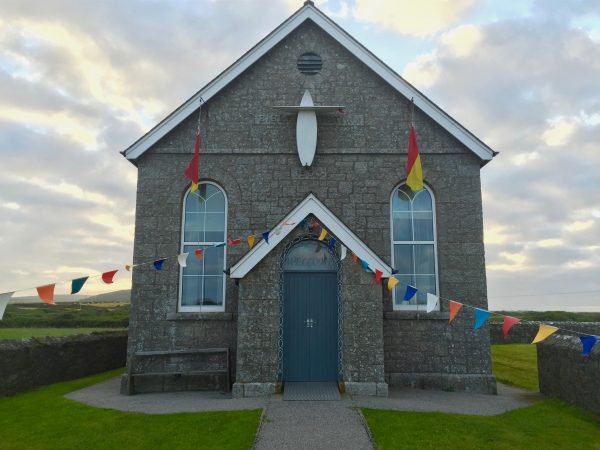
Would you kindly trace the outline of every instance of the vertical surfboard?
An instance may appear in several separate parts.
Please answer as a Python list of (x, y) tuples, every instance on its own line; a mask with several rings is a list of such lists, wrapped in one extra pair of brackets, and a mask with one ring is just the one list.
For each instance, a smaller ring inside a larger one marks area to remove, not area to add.
[[(315, 155), (317, 139), (317, 125), (316, 112), (313, 110), (300, 110), (298, 113), (296, 130), (297, 146), (299, 157), (302, 165), (307, 167), (311, 165)], [(313, 100), (308, 90), (305, 91), (300, 104), (300, 107), (313, 107), (314, 105)]]

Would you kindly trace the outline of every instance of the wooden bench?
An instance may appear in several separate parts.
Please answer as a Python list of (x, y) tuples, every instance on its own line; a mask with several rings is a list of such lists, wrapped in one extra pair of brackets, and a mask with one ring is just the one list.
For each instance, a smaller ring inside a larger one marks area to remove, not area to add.
[[(134, 378), (139, 377), (164, 376), (180, 376), (215, 375), (225, 374), (226, 378), (227, 388), (229, 390), (231, 386), (230, 363), (230, 355), (229, 348), (209, 348), (207, 349), (195, 349), (167, 351), (142, 351), (133, 353), (131, 357), (127, 375), (128, 381), (127, 392), (129, 396), (135, 393), (134, 386)], [(197, 355), (205, 354), (224, 354), (226, 363), (225, 367), (221, 369), (201, 370), (175, 370), (155, 371), (140, 373), (134, 373), (134, 368), (136, 360), (151, 357)]]

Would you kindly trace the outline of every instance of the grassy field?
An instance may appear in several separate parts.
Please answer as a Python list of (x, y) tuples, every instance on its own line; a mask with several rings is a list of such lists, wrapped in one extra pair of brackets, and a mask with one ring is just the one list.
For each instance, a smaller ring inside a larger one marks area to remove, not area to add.
[(0, 449), (79, 449), (85, 448), (104, 449), (207, 449), (250, 449), (253, 442), (261, 414), (259, 410), (224, 412), (186, 413), (162, 415), (149, 415), (96, 408), (63, 398), (64, 394), (121, 374), (123, 369), (81, 379), (47, 386), (27, 393), (0, 399)]
[(31, 337), (61, 336), (65, 336), (79, 334), (88, 334), (94, 332), (108, 332), (112, 331), (125, 330), (124, 328), (118, 329), (94, 328), (0, 328), (0, 340), (15, 339), (21, 339)]
[[(520, 318), (521, 320), (530, 321), (564, 321), (587, 322), (600, 322), (600, 312), (581, 312), (559, 311), (497, 311), (497, 313)], [(491, 316), (489, 320), (492, 321), (502, 321), (504, 318), (497, 316)]]
[(525, 389), (535, 391), (539, 391), (538, 381), (537, 354), (535, 345), (527, 344), (505, 344), (501, 345), (492, 345), (492, 358), (493, 372), (498, 381)]
[(78, 328), (82, 327), (93, 328), (124, 328), (128, 327), (129, 309), (129, 303), (115, 303), (60, 303), (53, 305), (48, 305), (43, 303), (21, 304), (9, 304), (6, 309), (3, 320), (0, 321), (0, 328)]

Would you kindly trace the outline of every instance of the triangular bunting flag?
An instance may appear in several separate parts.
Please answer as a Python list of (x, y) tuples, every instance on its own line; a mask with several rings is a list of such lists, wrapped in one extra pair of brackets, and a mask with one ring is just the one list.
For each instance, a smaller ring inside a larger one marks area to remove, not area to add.
[(2, 320), (4, 312), (8, 302), (14, 293), (15, 292), (6, 292), (8, 293), (4, 293), (0, 294), (0, 320)]
[(506, 339), (509, 331), (514, 325), (520, 322), (520, 319), (514, 317), (508, 316), (504, 316), (503, 325), (503, 334), (505, 339)]
[(269, 241), (268, 243), (269, 235), (269, 231), (266, 231), (262, 233), (263, 238), (268, 245)]
[(340, 260), (344, 260), (346, 258), (347, 254), (347, 249), (342, 243), (341, 247), (341, 251)]
[(540, 324), (539, 329), (537, 334), (531, 344), (535, 344), (541, 342), (551, 335), (552, 334), (556, 332), (559, 328), (556, 327), (543, 324)]
[(353, 253), (352, 255), (353, 263), (354, 264), (356, 264), (358, 259), (357, 255)]
[(52, 284), (43, 286), (35, 288), (37, 291), (39, 296), (42, 301), (48, 304), (54, 304), (54, 294), (55, 284)]
[(197, 130), (194, 149), (194, 154), (189, 164), (184, 173), (185, 178), (191, 180), (192, 184), (192, 192), (196, 191), (198, 186), (199, 178), (199, 162), (200, 140), (200, 130), (198, 126)]
[(228, 241), (228, 245), (233, 246), (237, 245), (241, 243), (241, 239), (229, 239)]
[(187, 267), (187, 258), (189, 254), (190, 253), (180, 253), (182, 254), (178, 255), (178, 262), (181, 267)]
[(113, 279), (118, 270), (116, 270), (112, 271), (106, 272), (102, 274), (102, 278), (103, 282), (107, 284), (111, 284), (113, 283)]
[(82, 288), (85, 283), (88, 279), (89, 277), (86, 276), (81, 278), (75, 279), (72, 280), (71, 293), (71, 295), (74, 294), (78, 293)]
[(250, 235), (247, 237), (247, 241), (248, 243), (249, 249), (252, 249), (254, 245), (255, 241), (255, 235)]
[(454, 301), (450, 300), (449, 303), (449, 308), (450, 312), (449, 319), (449, 323), (451, 323), (452, 322), (463, 305), (461, 303)]
[(417, 293), (418, 289), (410, 285), (407, 285), (403, 299), (403, 301), (410, 301), (414, 296)]
[(392, 276), (390, 276), (388, 280), (388, 282), (387, 286), (390, 291), (399, 283), (399, 280)]
[(489, 317), (491, 313), (489, 311), (478, 308), (475, 308), (475, 316), (474, 331), (479, 329), (486, 322)]
[(363, 269), (367, 272), (372, 273), (372, 270), (370, 269), (368, 264), (367, 261), (363, 260), (361, 260), (361, 262)]
[(376, 269), (375, 272), (375, 279), (376, 285), (379, 285), (382, 275), (382, 271), (378, 269)]
[(225, 242), (221, 242), (219, 243), (213, 244), (212, 246), (216, 248), (221, 247), (223, 247), (227, 245), (227, 243)]
[(280, 226), (277, 226), (274, 230), (274, 234), (276, 235), (280, 235), (282, 228), (281, 224)]
[(420, 156), (415, 133), (414, 127), (411, 126), (409, 137), (408, 153), (408, 157), (406, 171), (407, 179), (406, 183), (414, 193), (423, 189), (423, 177)]
[(125, 267), (126, 271), (130, 272), (132, 267), (131, 265), (125, 265)]
[(430, 313), (435, 310), (436, 307), (439, 299), (439, 297), (433, 294), (429, 293), (427, 293), (427, 308), (425, 312)]
[[(580, 338), (582, 345), (583, 349), (582, 350), (582, 356), (589, 356), (590, 353), (595, 344), (600, 340), (600, 336), (592, 335), (587, 335), (585, 336), (580, 336)], [(1, 317), (1, 309), (0, 310), (0, 319)], [(0, 307), (1, 308), (1, 304)]]
[[(203, 255), (204, 249), (196, 249), (194, 252), (195, 256), (198, 260), (202, 260), (203, 259)], [(162, 267), (162, 262), (161, 265)], [(156, 263), (155, 266), (156, 268)]]
[(166, 259), (160, 259), (155, 261), (154, 260), (153, 264), (156, 270), (161, 270), (164, 263)]
[(306, 225), (307, 221), (307, 218), (302, 219), (299, 223), (298, 226), (298, 227), (304, 229)]
[(331, 237), (328, 245), (330, 249), (334, 250), (337, 242), (335, 238), (333, 237)]
[(327, 235), (327, 231), (323, 228), (322, 228), (321, 232), (318, 238), (319, 241), (323, 241)]

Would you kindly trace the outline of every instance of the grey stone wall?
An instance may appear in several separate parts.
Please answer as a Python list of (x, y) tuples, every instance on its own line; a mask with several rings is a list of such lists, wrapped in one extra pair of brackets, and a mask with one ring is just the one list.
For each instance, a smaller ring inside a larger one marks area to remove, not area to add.
[(74, 379), (122, 367), (125, 365), (127, 333), (123, 332), (110, 332), (60, 337), (32, 338), (20, 340), (10, 340), (0, 341), (0, 395), (10, 395), (25, 391), (38, 386)]
[[(496, 344), (531, 343), (538, 331), (541, 322), (535, 321), (529, 321), (516, 324), (510, 330), (505, 340), (502, 329), (502, 323), (489, 323), (491, 344)], [(565, 329), (570, 330), (584, 334), (600, 335), (600, 322), (568, 322), (544, 322), (543, 323)], [(560, 334), (573, 334), (562, 330)]]
[[(312, 23), (308, 21), (218, 94), (203, 106), (201, 119), (202, 141), (200, 172), (203, 179), (216, 181), (225, 190), (228, 200), (228, 236), (243, 237), (272, 228), (311, 191), (386, 262), (390, 263), (390, 193), (404, 179), (410, 103)], [(271, 315), (275, 294), (277, 249), (236, 286), (233, 280), (226, 281), (226, 313), (214, 321), (202, 321), (209, 316), (177, 314), (178, 268), (175, 261), (168, 261), (161, 273), (148, 266), (134, 268), (129, 351), (218, 346), (240, 351), (235, 360), (245, 366), (236, 370), (240, 382), (248, 383), (259, 370), (265, 381), (272, 379), (274, 363), (272, 355), (257, 361), (255, 347), (273, 349), (272, 329), (277, 319)], [(417, 109), (414, 118), (422, 156), (424, 177), (436, 195), (440, 289), (442, 295), (483, 307), (487, 306), (479, 171), (481, 161), (460, 143)], [(388, 291), (376, 292), (360, 284), (355, 288), (369, 297), (369, 313), (373, 319), (381, 307), (386, 313), (382, 330), (385, 342), (385, 371), (389, 380), (397, 382), (402, 374), (416, 381), (420, 374), (471, 373), (490, 378), (489, 339), (483, 334), (468, 339), (471, 323), (457, 321), (446, 336), (462, 338), (460, 352), (449, 352), (452, 342), (441, 342), (442, 322), (417, 320), (413, 313), (392, 313)], [(198, 115), (193, 114), (136, 161), (139, 171), (138, 182), (134, 263), (179, 253), (182, 199), (188, 184), (182, 176), (191, 156)], [(317, 104), (343, 104), (347, 113), (319, 116), (317, 152), (312, 167), (300, 167), (295, 142), (295, 117), (272, 109), (272, 105), (298, 104), (307, 87)], [(323, 72), (313, 76), (300, 75), (295, 66), (297, 57), (306, 51), (316, 51), (323, 57)], [(248, 249), (241, 245), (227, 249), (227, 266), (232, 266)], [(246, 341), (236, 335), (261, 326), (265, 332), (254, 341)], [(379, 364), (380, 355), (368, 356)], [(261, 307), (270, 310), (264, 317)], [(410, 338), (398, 340), (402, 333)]]
[(600, 348), (597, 343), (588, 357), (583, 357), (581, 343), (578, 337), (565, 335), (561, 333), (550, 337), (537, 345), (538, 372), (540, 392), (547, 395), (557, 397), (564, 401), (584, 409), (600, 414)]

